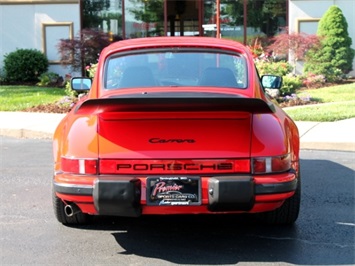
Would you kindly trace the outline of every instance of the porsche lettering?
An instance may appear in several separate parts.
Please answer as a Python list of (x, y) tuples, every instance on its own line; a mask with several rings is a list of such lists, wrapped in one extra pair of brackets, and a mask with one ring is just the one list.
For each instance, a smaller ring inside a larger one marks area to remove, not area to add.
[(152, 171), (156, 170), (169, 171), (175, 170), (173, 171), (194, 171), (199, 170), (203, 171), (210, 170), (233, 170), (233, 163), (223, 163), (201, 164), (197, 164), (189, 163), (181, 164), (177, 163), (179, 164), (117, 164), (116, 168), (118, 172), (124, 170), (122, 171), (129, 169), (136, 171)]

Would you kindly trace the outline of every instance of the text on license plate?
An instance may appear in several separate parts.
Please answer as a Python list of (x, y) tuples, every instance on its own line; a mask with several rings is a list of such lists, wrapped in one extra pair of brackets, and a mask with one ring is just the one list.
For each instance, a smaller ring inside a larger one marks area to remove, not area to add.
[(201, 201), (200, 194), (200, 177), (180, 177), (171, 176), (167, 177), (151, 177), (147, 178), (147, 205), (164, 205), (177, 206), (196, 205), (200, 205)]

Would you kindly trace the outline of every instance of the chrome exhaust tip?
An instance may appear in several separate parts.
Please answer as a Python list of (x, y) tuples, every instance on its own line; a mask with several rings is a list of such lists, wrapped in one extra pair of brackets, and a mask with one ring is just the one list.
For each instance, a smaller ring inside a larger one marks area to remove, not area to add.
[(81, 212), (80, 208), (77, 205), (73, 204), (66, 204), (64, 208), (64, 212), (67, 217), (71, 217), (80, 212)]

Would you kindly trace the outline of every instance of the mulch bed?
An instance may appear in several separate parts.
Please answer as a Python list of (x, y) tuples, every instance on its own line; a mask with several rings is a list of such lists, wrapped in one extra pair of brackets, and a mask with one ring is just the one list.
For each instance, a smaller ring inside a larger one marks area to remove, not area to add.
[(71, 107), (67, 106), (59, 105), (55, 103), (51, 104), (43, 104), (36, 106), (27, 108), (22, 111), (27, 112), (33, 112), (50, 113), (66, 113), (70, 111), (71, 109)]

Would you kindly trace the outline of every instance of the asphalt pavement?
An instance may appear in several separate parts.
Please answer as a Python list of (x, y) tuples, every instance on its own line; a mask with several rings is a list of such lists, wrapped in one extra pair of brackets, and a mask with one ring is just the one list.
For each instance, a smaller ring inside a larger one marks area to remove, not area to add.
[[(355, 118), (333, 122), (296, 122), (300, 135), (301, 149), (330, 150), (351, 151), (355, 151)], [(54, 131), (56, 127), (65, 114), (43, 113), (21, 112), (0, 112), (0, 135), (21, 138), (38, 138), (51, 139)]]

